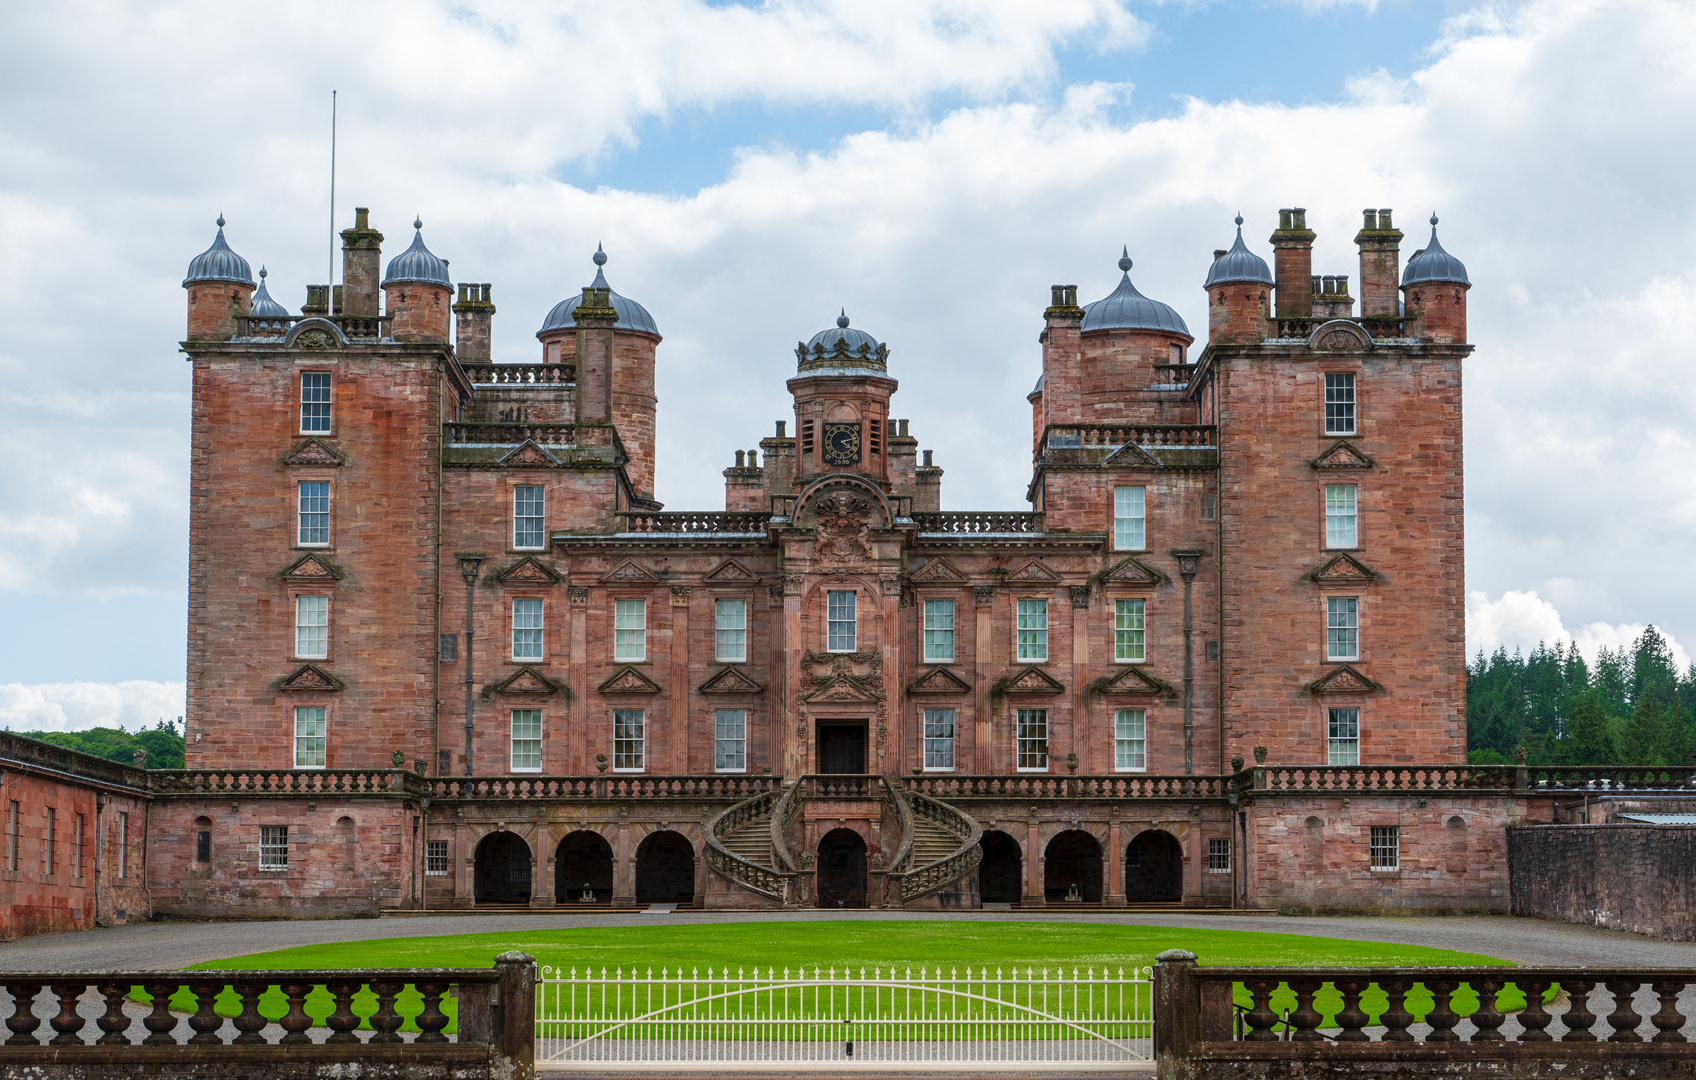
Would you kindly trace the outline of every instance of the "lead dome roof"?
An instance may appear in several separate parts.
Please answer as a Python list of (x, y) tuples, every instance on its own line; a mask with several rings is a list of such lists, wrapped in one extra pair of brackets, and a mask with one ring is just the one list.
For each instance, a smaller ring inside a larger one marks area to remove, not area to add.
[(429, 250), (422, 238), (421, 229), (421, 219), (414, 219), (415, 236), (411, 245), (389, 262), (382, 284), (386, 285), (408, 282), (428, 283), (451, 289), (452, 285), (447, 264)]
[(1242, 230), (1243, 218), (1239, 213), (1234, 220), (1237, 228), (1235, 241), (1230, 249), (1211, 264), (1203, 287), (1235, 282), (1251, 282), (1275, 286), (1275, 279), (1266, 261), (1248, 249), (1243, 239)]
[(1126, 248), (1117, 264), (1123, 273), (1118, 287), (1106, 297), (1084, 306), (1081, 332), (1118, 329), (1149, 330), (1180, 335), (1194, 341), (1181, 317), (1171, 306), (1141, 294), (1130, 280), (1128, 272), (1133, 264)]
[(268, 276), (268, 271), (262, 266), (259, 276), (261, 280), (258, 289), (252, 298), (249, 314), (254, 317), (268, 319), (285, 318), (289, 316), (288, 310), (281, 304), (273, 299), (269, 293), (264, 279)]
[[(609, 304), (617, 313), (614, 329), (631, 330), (661, 336), (653, 317), (640, 303), (611, 290), (601, 269), (609, 259), (599, 244), (593, 260), (597, 268), (591, 288), (608, 290)], [(583, 304), (580, 294), (560, 301), (548, 313), (537, 335), (574, 327), (575, 323), (574, 312)]]
[(254, 285), (250, 264), (228, 247), (224, 234), (225, 220), (221, 214), (217, 219), (218, 231), (210, 247), (192, 260), (182, 285), (186, 286), (195, 282), (223, 281)]
[(1454, 283), (1471, 287), (1464, 264), (1444, 249), (1438, 241), (1436, 228), (1439, 219), (1434, 213), (1430, 219), (1432, 230), (1428, 245), (1408, 260), (1402, 279), (1401, 286), (1431, 282)]
[(805, 348), (809, 353), (817, 346), (822, 347), (828, 352), (858, 352), (863, 345), (875, 353), (881, 344), (872, 335), (851, 325), (843, 307), (834, 327), (823, 330), (812, 336), (805, 344)]

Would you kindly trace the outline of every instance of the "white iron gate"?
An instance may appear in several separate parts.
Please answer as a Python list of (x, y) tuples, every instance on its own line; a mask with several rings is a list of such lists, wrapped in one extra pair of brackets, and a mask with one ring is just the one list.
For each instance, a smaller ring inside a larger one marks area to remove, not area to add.
[(673, 970), (588, 970), (541, 967), (537, 990), (536, 1065), (549, 1070), (639, 1071), (784, 1070), (807, 1064), (842, 1068), (1034, 1072), (1046, 1069), (1132, 1071), (1152, 1069), (1151, 969), (860, 968)]

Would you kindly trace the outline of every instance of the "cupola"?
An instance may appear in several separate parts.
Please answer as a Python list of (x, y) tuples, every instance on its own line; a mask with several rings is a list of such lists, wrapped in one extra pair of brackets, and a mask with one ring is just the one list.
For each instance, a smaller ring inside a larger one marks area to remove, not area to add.
[(225, 218), (221, 215), (217, 218), (218, 231), (210, 247), (192, 260), (183, 283), (183, 287), (202, 282), (229, 282), (250, 285), (254, 284), (249, 263), (228, 246), (224, 233)]
[(1128, 274), (1134, 263), (1125, 248), (1118, 263), (1123, 276), (1117, 288), (1105, 298), (1084, 306), (1084, 315), (1080, 329), (1082, 333), (1110, 330), (1144, 330), (1176, 335), (1193, 340), (1183, 319), (1169, 305), (1145, 296), (1136, 289)]
[(414, 219), (415, 236), (411, 245), (389, 262), (381, 286), (385, 299), (385, 311), (390, 323), (390, 333), (395, 341), (414, 343), (448, 343), (451, 339), (453, 289), (447, 262), (434, 255), (422, 239), (422, 221)]
[(1438, 218), (1434, 213), (1430, 219), (1432, 230), (1428, 245), (1408, 260), (1402, 279), (1403, 307), (1411, 325), (1407, 329), (1421, 339), (1441, 344), (1464, 343), (1467, 339), (1467, 293), (1471, 286), (1464, 264), (1445, 250), (1438, 240), (1436, 229)]
[(1275, 282), (1271, 269), (1267, 262), (1247, 248), (1242, 235), (1243, 218), (1240, 214), (1235, 218), (1236, 230), (1235, 241), (1229, 250), (1214, 260), (1207, 274), (1204, 287), (1211, 288), (1216, 285), (1242, 282), (1263, 284), (1271, 287)]
[(382, 284), (385, 288), (391, 285), (406, 283), (429, 284), (451, 289), (452, 285), (448, 270), (448, 264), (430, 251), (423, 240), (421, 219), (414, 219), (415, 236), (411, 245), (389, 262)]
[(1431, 235), (1427, 246), (1414, 254), (1407, 263), (1401, 283), (1404, 288), (1413, 285), (1432, 282), (1457, 284), (1471, 287), (1464, 264), (1444, 249), (1438, 240), (1436, 227), (1439, 219), (1434, 213), (1429, 220), (1432, 227)]
[(265, 280), (269, 273), (263, 265), (259, 273), (260, 283), (257, 291), (253, 296), (249, 313), (254, 318), (272, 319), (287, 318), (290, 313), (283, 305), (274, 300), (268, 292)]
[[(617, 314), (614, 330), (628, 330), (661, 337), (654, 319), (648, 311), (639, 303), (611, 290), (602, 269), (609, 259), (599, 243), (593, 260), (597, 268), (591, 289), (606, 289), (610, 306)], [(582, 295), (574, 295), (556, 304), (548, 313), (541, 328), (537, 332), (537, 337), (554, 332), (575, 327), (574, 313), (582, 305)]]
[(224, 233), (225, 220), (221, 214), (217, 219), (218, 231), (210, 247), (192, 260), (182, 284), (187, 294), (187, 314), (186, 337), (191, 340), (228, 340), (235, 335), (237, 318), (247, 315), (255, 286), (249, 263), (228, 247)]
[(852, 327), (844, 308), (840, 312), (835, 326), (819, 332), (797, 347), (798, 369), (804, 373), (813, 371), (863, 369), (876, 373), (887, 372), (888, 348), (869, 333)]

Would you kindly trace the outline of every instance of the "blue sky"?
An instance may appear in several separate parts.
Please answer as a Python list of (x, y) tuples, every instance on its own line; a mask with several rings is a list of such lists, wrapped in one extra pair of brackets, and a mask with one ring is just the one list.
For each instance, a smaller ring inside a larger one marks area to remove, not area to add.
[(1696, 392), (1687, 361), (1696, 330), (1695, 224), (1682, 178), (1696, 166), (1696, 10), (1675, 0), (1530, 0), (1508, 4), (1351, 0), (1225, 3), (1118, 0), (782, 0), (744, 5), (628, 0), (615, 18), (588, 0), (377, 0), (354, 9), (325, 0), (258, 10), (205, 0), (34, 6), (10, 14), (0, 64), (0, 397), (13, 421), (0, 431), (0, 724), (55, 727), (151, 720), (182, 711), (189, 397), (179, 280), (223, 211), (235, 250), (272, 270), (271, 291), (292, 308), (324, 273), (327, 95), (341, 90), (340, 206), (369, 205), (394, 254), (414, 213), (458, 277), (495, 283), (497, 360), (532, 360), (534, 328), (550, 305), (588, 281), (595, 243), (606, 242), (613, 286), (647, 305), (661, 325), (659, 496), (677, 509), (721, 506), (720, 470), (784, 415), (792, 343), (826, 324), (840, 306), (891, 345), (899, 411), (945, 469), (944, 506), (1018, 508), (1028, 471), (1026, 394), (1037, 370), (1034, 331), (1050, 283), (1077, 282), (1086, 300), (1112, 289), (1120, 244), (1131, 245), (1137, 286), (1205, 326), (1199, 279), (1239, 208), (1261, 253), (1278, 207), (1304, 204), (1319, 234), (1315, 272), (1350, 273), (1360, 206), (1396, 206), (1410, 253), (1429, 210), (1441, 209), (1445, 243), (1471, 269), (1474, 358), (1467, 371), (1469, 648), (1573, 639), (1588, 651), (1627, 640), (1653, 620), (1678, 640), (1696, 640), (1696, 576), (1683, 573), (1696, 523)]

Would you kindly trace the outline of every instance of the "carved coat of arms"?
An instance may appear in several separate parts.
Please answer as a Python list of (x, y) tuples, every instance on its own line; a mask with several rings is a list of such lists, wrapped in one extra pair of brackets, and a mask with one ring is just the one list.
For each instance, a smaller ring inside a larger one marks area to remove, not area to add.
[(870, 504), (848, 492), (835, 492), (821, 500), (816, 511), (816, 557), (830, 562), (844, 562), (859, 558), (871, 559), (874, 553), (870, 540)]

